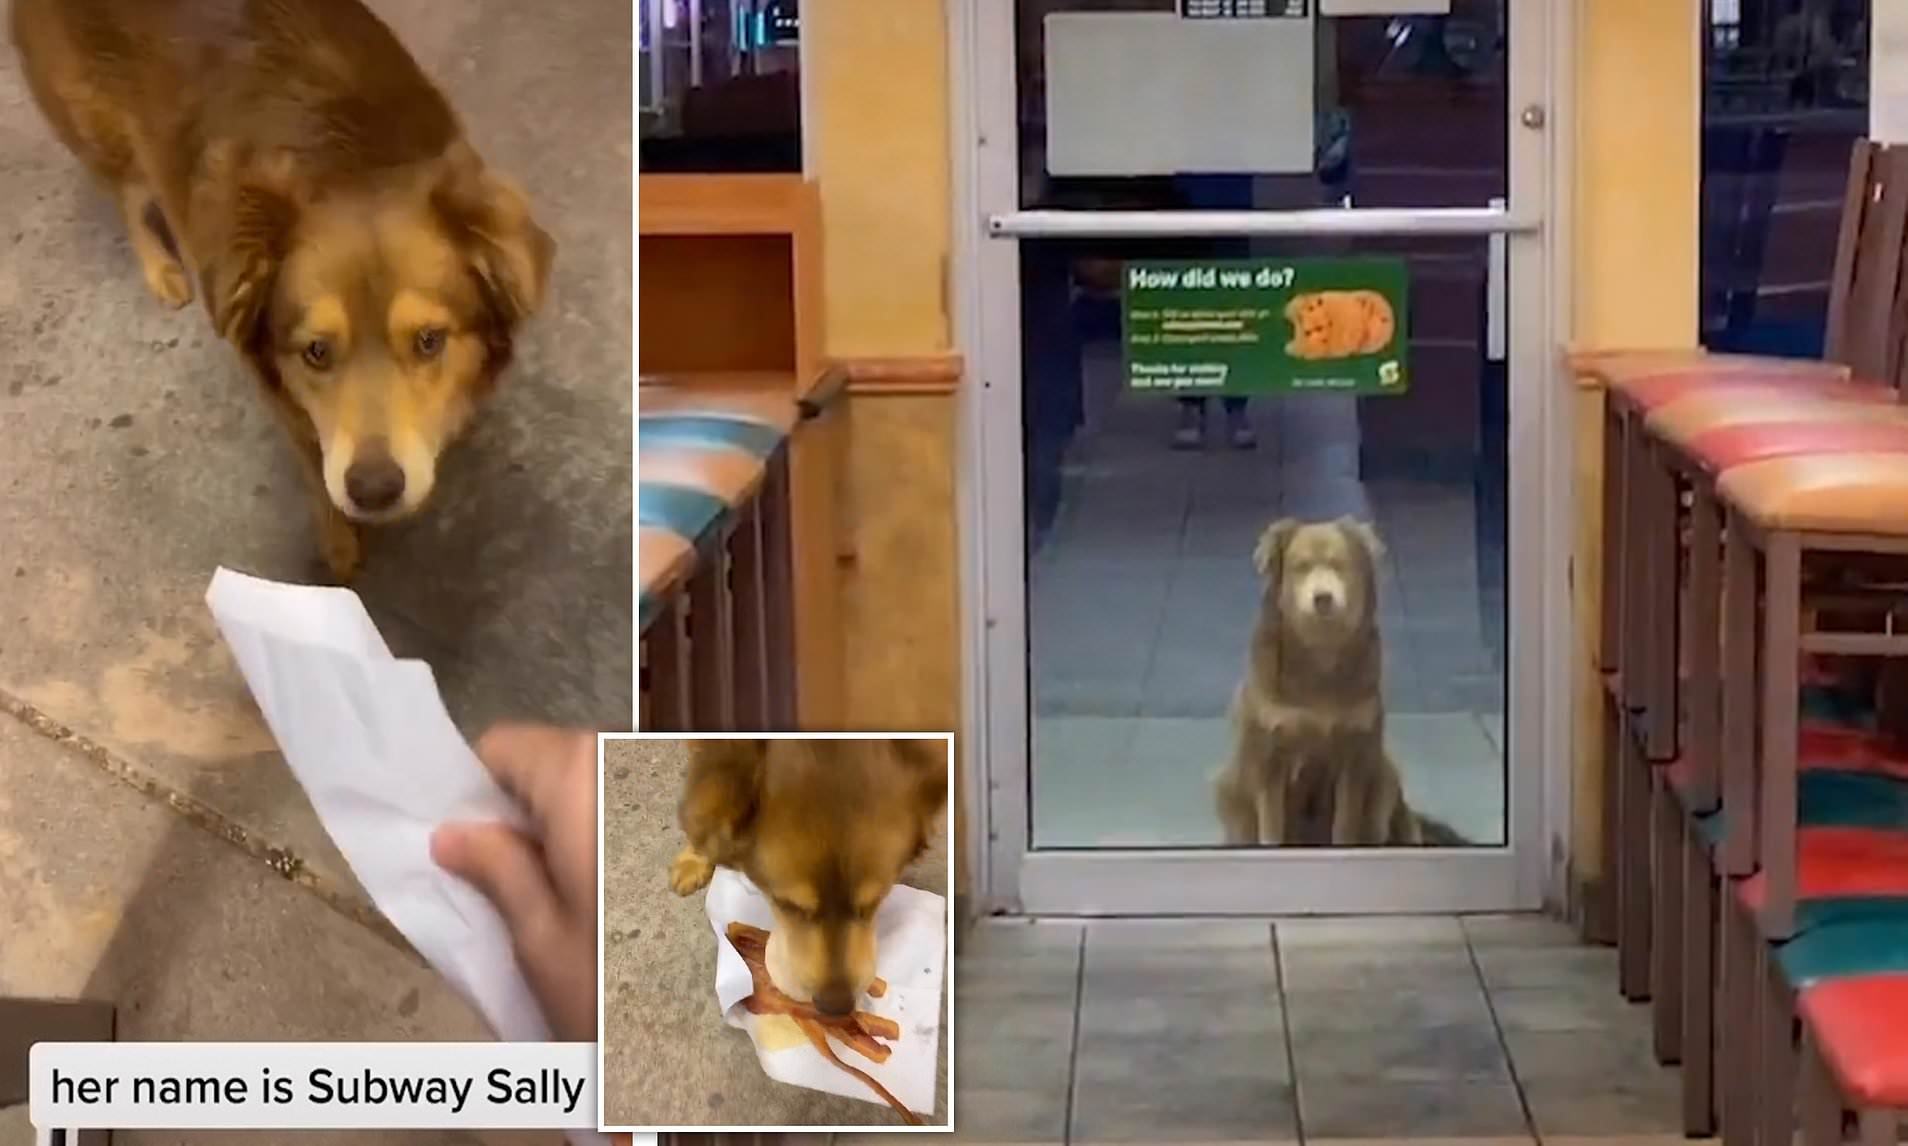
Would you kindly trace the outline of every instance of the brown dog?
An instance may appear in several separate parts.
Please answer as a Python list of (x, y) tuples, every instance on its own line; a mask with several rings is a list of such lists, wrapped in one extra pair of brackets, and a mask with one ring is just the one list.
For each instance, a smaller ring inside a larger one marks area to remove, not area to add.
[(718, 865), (744, 873), (769, 899), (776, 921), (768, 946), (767, 971), (781, 991), (830, 1015), (849, 1014), (875, 975), (875, 913), (907, 868), (925, 852), (947, 802), (948, 761), (942, 741), (894, 740), (691, 740), (692, 757), (678, 815), (688, 841), (669, 869), (672, 889), (684, 896), (706, 887)]
[(1384, 551), (1374, 531), (1364, 522), (1345, 519), (1307, 524), (1285, 518), (1263, 532), (1253, 556), (1265, 585), (1251, 643), (1247, 673), (1233, 700), (1234, 752), (1216, 783), (1218, 810), (1228, 844), (1364, 846), (1461, 843), (1450, 829), (1415, 813), (1406, 802), (1398, 771), (1385, 750), (1381, 647), (1377, 611), (1377, 564)]
[(183, 307), (198, 292), (218, 332), (242, 352), (290, 433), (314, 491), (322, 557), (336, 577), (348, 578), (362, 562), (360, 524), (396, 520), (417, 511), (433, 488), (437, 461), (509, 359), (513, 332), (543, 300), (555, 247), (515, 188), (485, 168), (443, 97), (387, 28), (357, 0), (13, 0), (12, 31), (33, 96), (61, 139), (114, 194), (148, 287), (166, 306)]

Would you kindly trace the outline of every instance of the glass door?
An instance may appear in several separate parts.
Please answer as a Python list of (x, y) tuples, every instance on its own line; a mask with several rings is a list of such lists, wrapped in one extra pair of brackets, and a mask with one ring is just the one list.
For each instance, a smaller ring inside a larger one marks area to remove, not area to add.
[(989, 889), (997, 903), (1032, 912), (1106, 914), (1489, 910), (1536, 906), (1543, 892), (1545, 762), (1564, 757), (1546, 707), (1563, 705), (1565, 485), (1548, 383), (1547, 6), (1496, 0), (970, 0), (960, 11), (971, 119), (974, 281), (966, 327), (982, 380), (972, 434), (981, 581), (976, 622)]

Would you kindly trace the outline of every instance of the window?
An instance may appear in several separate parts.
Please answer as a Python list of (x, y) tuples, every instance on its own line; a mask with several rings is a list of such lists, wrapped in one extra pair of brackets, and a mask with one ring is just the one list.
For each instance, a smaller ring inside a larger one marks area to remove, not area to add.
[(640, 170), (654, 172), (798, 172), (802, 169), (799, 0), (639, 0)]
[(1868, 132), (1869, 4), (1864, 0), (1710, 0), (1705, 64), (1702, 154), (1702, 339), (1714, 350), (1802, 356), (1821, 354), (1828, 293), (1850, 146)]

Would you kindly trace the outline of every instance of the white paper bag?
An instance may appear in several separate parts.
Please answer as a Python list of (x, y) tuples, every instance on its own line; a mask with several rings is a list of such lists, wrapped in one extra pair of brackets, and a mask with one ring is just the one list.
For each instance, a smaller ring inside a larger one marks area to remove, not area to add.
[[(442, 822), (495, 820), (524, 826), (520, 810), (492, 779), (451, 721), (426, 663), (395, 659), (355, 594), (346, 589), (282, 585), (220, 568), (207, 593), (208, 604), (289, 766), (331, 838), (379, 909), (428, 961), (479, 1010), (501, 1040), (517, 1042), (549, 1041), (551, 1032), (515, 961), (508, 932), (492, 905), (477, 890), (437, 866), (429, 854), (429, 835)], [(571, 1132), (572, 1143), (603, 1142), (600, 1134)]]
[[(888, 986), (880, 999), (863, 999), (861, 1009), (895, 1020), (902, 1032), (885, 1064), (870, 1062), (838, 1043), (832, 1047), (843, 1060), (873, 1076), (925, 1122), (934, 1116), (946, 951), (946, 900), (940, 895), (905, 886), (895, 886), (876, 914), (876, 973)], [(758, 1019), (741, 1004), (754, 990), (748, 965), (726, 938), (727, 925), (734, 920), (770, 931), (775, 924), (768, 900), (743, 874), (719, 867), (709, 885), (704, 906), (717, 938), (716, 997), (727, 1022), (748, 1032), (765, 1073), (775, 1080), (886, 1106), (885, 1101), (863, 1082), (831, 1062), (806, 1041), (781, 1049), (765, 1049), (757, 1027)]]

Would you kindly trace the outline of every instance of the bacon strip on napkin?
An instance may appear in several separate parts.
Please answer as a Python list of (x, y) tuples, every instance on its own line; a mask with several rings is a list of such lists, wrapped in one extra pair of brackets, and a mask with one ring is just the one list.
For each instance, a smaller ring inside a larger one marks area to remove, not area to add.
[[(828, 1042), (830, 1034), (863, 1057), (879, 1064), (888, 1060), (892, 1049), (879, 1040), (897, 1040), (902, 1030), (892, 1019), (860, 1010), (846, 1016), (824, 1016), (810, 1004), (796, 1001), (775, 987), (766, 970), (766, 950), (769, 932), (737, 921), (728, 924), (727, 937), (750, 970), (754, 992), (742, 1001), (746, 1009), (756, 1015), (782, 1014), (791, 1017), (819, 1052), (843, 1069), (866, 1083), (911, 1125), (921, 1125), (921, 1120), (871, 1075), (843, 1061)], [(878, 978), (870, 986), (868, 993), (877, 999), (885, 994), (886, 984)]]

